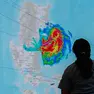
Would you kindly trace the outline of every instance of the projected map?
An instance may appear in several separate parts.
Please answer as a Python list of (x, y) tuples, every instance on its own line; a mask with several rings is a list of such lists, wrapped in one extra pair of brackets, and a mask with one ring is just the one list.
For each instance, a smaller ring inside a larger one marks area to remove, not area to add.
[[(72, 52), (72, 48), (73, 42), (77, 39), (82, 37), (90, 41), (92, 50), (92, 55), (91, 57), (93, 58), (93, 36), (94, 38), (93, 31), (93, 12), (94, 10), (90, 8), (94, 6), (92, 5), (93, 0), (89, 3), (84, 0), (82, 2), (81, 0), (77, 1), (73, 0), (70, 3), (70, 0), (60, 0), (58, 3), (58, 0), (1, 0), (0, 3), (0, 22), (0, 28), (1, 26), (0, 33), (0, 40), (1, 44), (0, 49), (1, 62), (0, 69), (1, 76), (0, 81), (1, 85), (0, 88), (0, 94), (61, 94), (59, 88), (58, 90), (58, 85), (59, 83), (65, 68), (75, 60), (75, 56)], [(92, 17), (88, 18), (88, 17), (90, 13)], [(89, 5), (91, 6), (88, 5), (88, 9), (86, 4), (91, 4)]]
[[(71, 41), (72, 35), (68, 30), (66, 34), (65, 30), (58, 24), (53, 24), (49, 22), (48, 21), (48, 17), (49, 11), (46, 10), (49, 10), (49, 6), (45, 6), (45, 7), (37, 5), (31, 2), (24, 2), (22, 8), (22, 12), (20, 12), (20, 20), (21, 26), (20, 24), (19, 39), (19, 45), (15, 45), (15, 44), (12, 39), (11, 43), (10, 41), (10, 46), (12, 57), (13, 58), (15, 67), (20, 71), (23, 76), (23, 82), (30, 85), (34, 87), (39, 87), (40, 84), (50, 85), (50, 88), (45, 88), (44, 92), (47, 94), (49, 94), (51, 88), (54, 88), (54, 92), (57, 94), (58, 94), (58, 89), (57, 87), (59, 82), (61, 78), (61, 75), (56, 74), (51, 76), (45, 75), (47, 76), (46, 78), (41, 67), (46, 67), (47, 64), (49, 68), (50, 67), (53, 67), (54, 64), (56, 64), (60, 63), (60, 61), (64, 56), (66, 60), (66, 58), (71, 51), (71, 47), (72, 45)], [(25, 11), (25, 15), (24, 13), (23, 11)], [(24, 92), (28, 92), (27, 90)], [(30, 28), (27, 28), (28, 27)], [(47, 70), (46, 71), (47, 73)]]

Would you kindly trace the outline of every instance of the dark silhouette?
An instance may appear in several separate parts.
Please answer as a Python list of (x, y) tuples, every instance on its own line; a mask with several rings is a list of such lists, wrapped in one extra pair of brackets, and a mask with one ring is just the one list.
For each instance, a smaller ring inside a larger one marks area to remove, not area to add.
[(65, 71), (59, 84), (59, 88), (61, 89), (62, 94), (94, 94), (94, 78), (93, 73), (94, 75), (94, 70), (93, 70), (94, 68), (92, 59), (90, 58), (91, 50), (90, 45), (88, 41), (82, 38), (77, 40), (74, 43), (73, 47), (73, 51), (77, 59), (76, 60), (74, 63), (67, 67)]
[(87, 40), (83, 39), (78, 39), (80, 40), (76, 40), (73, 46), (73, 51), (77, 58), (77, 60), (75, 62), (80, 71), (82, 77), (86, 79), (90, 78), (92, 75), (92, 65), (93, 63), (91, 59), (90, 60), (90, 55), (91, 51), (89, 42)]

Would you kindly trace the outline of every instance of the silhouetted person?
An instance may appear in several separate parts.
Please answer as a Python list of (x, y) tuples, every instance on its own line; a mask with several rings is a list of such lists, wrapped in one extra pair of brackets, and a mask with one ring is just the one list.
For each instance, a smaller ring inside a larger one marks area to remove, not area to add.
[(91, 51), (90, 45), (88, 41), (84, 39), (81, 38), (81, 39), (76, 40), (74, 43), (73, 47), (73, 51), (76, 57), (77, 58), (75, 62), (68, 66), (65, 70), (61, 80), (58, 87), (60, 88), (62, 93), (60, 94), (94, 94), (94, 64), (90, 57)]

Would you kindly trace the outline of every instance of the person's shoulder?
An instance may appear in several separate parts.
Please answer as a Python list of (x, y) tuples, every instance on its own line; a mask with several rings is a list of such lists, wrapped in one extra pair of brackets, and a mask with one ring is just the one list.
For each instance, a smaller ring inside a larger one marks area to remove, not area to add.
[(72, 72), (76, 69), (76, 65), (77, 64), (73, 63), (68, 66), (67, 67), (65, 70), (66, 73)]
[(71, 69), (71, 68), (75, 67), (75, 65), (77, 64), (74, 63), (70, 64), (67, 68), (67, 69)]
[(94, 60), (92, 60), (92, 61), (94, 65)]

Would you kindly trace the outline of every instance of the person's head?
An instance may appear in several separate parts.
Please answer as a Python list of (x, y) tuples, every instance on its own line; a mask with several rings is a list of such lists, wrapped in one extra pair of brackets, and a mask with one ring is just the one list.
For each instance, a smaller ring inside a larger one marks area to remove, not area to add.
[(82, 38), (80, 39), (79, 39), (74, 42), (73, 49), (74, 54), (76, 55), (77, 59), (85, 59), (90, 58), (90, 56), (91, 50), (90, 45), (88, 41)]

